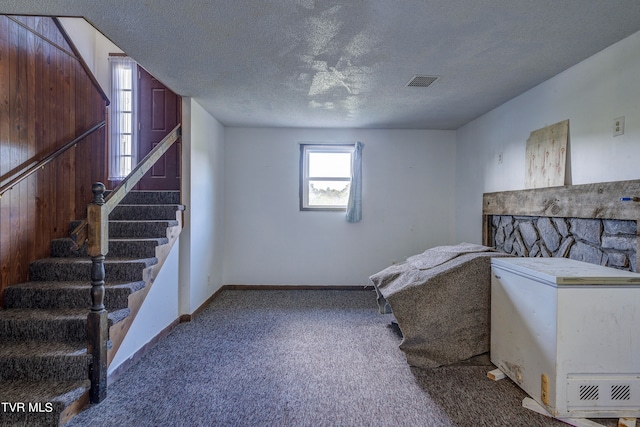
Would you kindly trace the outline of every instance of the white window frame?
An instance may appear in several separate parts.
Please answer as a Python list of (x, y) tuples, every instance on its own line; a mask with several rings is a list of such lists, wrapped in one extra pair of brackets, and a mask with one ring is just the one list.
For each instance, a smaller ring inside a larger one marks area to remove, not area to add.
[(351, 154), (351, 165), (350, 173), (352, 176), (353, 170), (353, 157), (355, 148), (355, 144), (330, 144), (308, 143), (300, 143), (300, 211), (346, 211), (347, 207), (347, 202), (343, 205), (309, 205), (309, 181), (342, 181), (351, 182), (351, 177), (347, 178), (341, 177), (313, 177), (309, 176), (309, 153), (347, 153)]
[[(121, 181), (130, 173), (137, 164), (138, 114), (138, 71), (136, 61), (126, 56), (110, 56), (111, 86), (112, 101), (110, 107), (110, 155), (109, 174), (110, 180)], [(124, 70), (128, 70), (132, 80), (125, 85), (122, 77)], [(124, 93), (130, 97), (130, 109), (125, 109), (123, 105)], [(125, 114), (129, 117), (127, 126), (123, 126)], [(123, 141), (123, 136), (129, 138), (128, 144)], [(124, 127), (128, 128), (129, 132), (125, 131)]]

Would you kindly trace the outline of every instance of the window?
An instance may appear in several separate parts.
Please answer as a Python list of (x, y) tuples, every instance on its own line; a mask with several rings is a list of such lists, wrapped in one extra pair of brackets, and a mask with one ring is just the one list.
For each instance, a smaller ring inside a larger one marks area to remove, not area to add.
[(301, 144), (300, 171), (300, 210), (346, 210), (350, 191), (352, 171), (352, 158), (355, 145)]
[(137, 84), (137, 64), (130, 57), (114, 56), (109, 58), (112, 76), (112, 84), (111, 91), (112, 95), (110, 129), (111, 127), (110, 144), (110, 180), (121, 180), (129, 174), (137, 162), (136, 152), (137, 148), (137, 120), (136, 116)]

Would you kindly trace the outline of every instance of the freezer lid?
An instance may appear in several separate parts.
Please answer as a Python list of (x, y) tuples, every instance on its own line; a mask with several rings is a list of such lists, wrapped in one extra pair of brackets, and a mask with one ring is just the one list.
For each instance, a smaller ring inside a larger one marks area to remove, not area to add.
[(602, 266), (566, 258), (535, 258), (515, 257), (513, 258), (492, 258), (492, 265), (550, 282), (557, 285), (619, 285), (623, 284), (632, 285), (640, 285), (640, 274)]

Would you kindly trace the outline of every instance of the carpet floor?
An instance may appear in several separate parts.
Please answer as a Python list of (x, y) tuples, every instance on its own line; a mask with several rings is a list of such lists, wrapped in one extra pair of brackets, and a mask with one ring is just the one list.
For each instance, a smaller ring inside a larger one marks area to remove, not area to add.
[(68, 427), (95, 426), (435, 426), (567, 426), (563, 423), (522, 408), (521, 403), (526, 394), (508, 379), (495, 382), (488, 379), (485, 374), (494, 368), (485, 356), (469, 362), (427, 370), (411, 369), (399, 347), (400, 337), (390, 324), (392, 316), (378, 314), (375, 292), (371, 291), (305, 290), (228, 290), (223, 292), (191, 322), (178, 325), (173, 332), (109, 387), (107, 400), (84, 410), (69, 423)]

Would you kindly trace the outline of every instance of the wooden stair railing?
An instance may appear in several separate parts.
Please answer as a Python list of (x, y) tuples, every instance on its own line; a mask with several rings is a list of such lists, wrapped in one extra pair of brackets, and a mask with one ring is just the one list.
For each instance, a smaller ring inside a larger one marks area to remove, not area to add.
[(36, 172), (41, 169), (71, 148), (76, 146), (80, 141), (96, 131), (104, 127), (106, 123), (105, 121), (101, 121), (101, 122), (87, 130), (55, 151), (31, 166), (24, 169), (21, 173), (4, 185), (0, 187), (0, 198), (8, 191), (14, 188), (18, 184)]
[(91, 382), (90, 397), (91, 403), (98, 403), (105, 399), (107, 394), (107, 368), (108, 314), (104, 306), (105, 282), (104, 260), (108, 252), (109, 215), (128, 193), (163, 155), (181, 136), (181, 128), (179, 124), (144, 157), (125, 179), (105, 198), (104, 196), (105, 188), (104, 184), (99, 182), (92, 185), (93, 201), (87, 206), (87, 219), (81, 222), (72, 233), (71, 237), (78, 248), (87, 242), (87, 251), (92, 260), (91, 275), (91, 298), (92, 304), (88, 317), (87, 328), (88, 344), (87, 351), (91, 356), (91, 365), (89, 375)]

